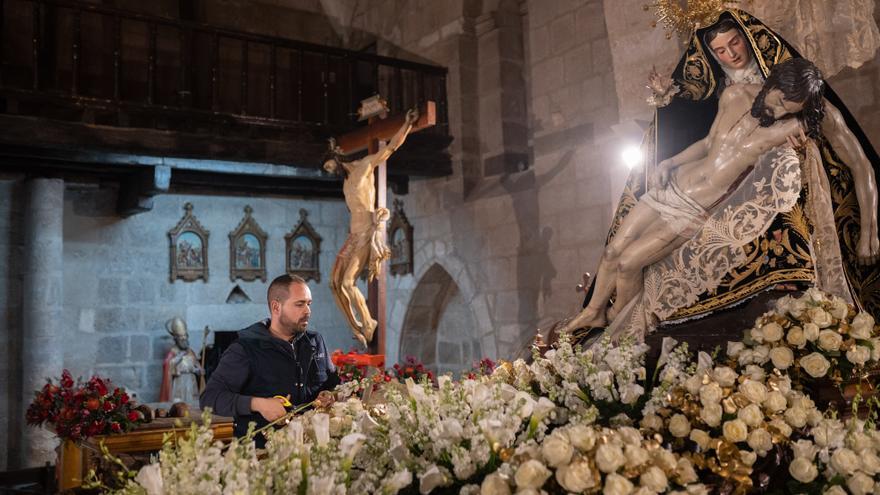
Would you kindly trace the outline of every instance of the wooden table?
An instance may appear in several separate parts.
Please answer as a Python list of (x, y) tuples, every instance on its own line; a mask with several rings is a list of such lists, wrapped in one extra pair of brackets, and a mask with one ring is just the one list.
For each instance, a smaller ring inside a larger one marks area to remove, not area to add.
[[(159, 418), (150, 423), (144, 424), (128, 433), (93, 437), (81, 442), (64, 441), (59, 448), (59, 458), (56, 468), (59, 490), (63, 491), (80, 487), (89, 470), (94, 467), (101, 455), (100, 443), (107, 446), (111, 454), (148, 454), (161, 451), (164, 434), (173, 432), (179, 435), (187, 435), (192, 422), (201, 423), (200, 412), (195, 411), (192, 418)], [(214, 416), (210, 425), (216, 440), (229, 441), (233, 436), (233, 418)], [(175, 427), (175, 420), (183, 422), (181, 427)]]

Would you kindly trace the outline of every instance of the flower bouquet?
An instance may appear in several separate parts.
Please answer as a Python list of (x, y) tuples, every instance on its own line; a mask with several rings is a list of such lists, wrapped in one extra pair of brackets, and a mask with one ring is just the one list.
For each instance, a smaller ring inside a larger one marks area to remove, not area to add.
[(110, 380), (95, 376), (84, 382), (80, 380), (74, 381), (69, 371), (64, 370), (57, 384), (49, 379), (42, 389), (35, 392), (35, 396), (26, 413), (26, 420), (29, 425), (38, 426), (49, 424), (54, 432), (63, 440), (78, 441), (92, 436), (119, 433), (130, 431), (139, 423), (144, 422), (143, 414), (135, 409), (124, 389), (112, 387)]

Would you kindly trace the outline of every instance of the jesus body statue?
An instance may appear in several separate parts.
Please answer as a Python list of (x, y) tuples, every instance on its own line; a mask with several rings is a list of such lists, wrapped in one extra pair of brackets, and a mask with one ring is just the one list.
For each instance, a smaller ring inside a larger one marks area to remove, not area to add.
[[(846, 127), (839, 112), (823, 100), (824, 82), (818, 69), (808, 60), (797, 58), (775, 65), (764, 85), (739, 84), (728, 87), (722, 94), (717, 115), (708, 135), (676, 155), (658, 164), (656, 186), (644, 195), (625, 218), (606, 248), (599, 266), (592, 297), (583, 311), (562, 326), (559, 332), (571, 332), (582, 327), (605, 327), (643, 288), (643, 269), (667, 256), (700, 230), (714, 208), (736, 189), (739, 183), (762, 154), (789, 141), (796, 145), (798, 135), (814, 138), (823, 133), (835, 147), (854, 158), (852, 169), (863, 214), (862, 235), (859, 244), (860, 261), (867, 263), (876, 261), (878, 246), (876, 212), (877, 196), (874, 175), (855, 138)], [(616, 291), (614, 305), (606, 311), (606, 306)]]

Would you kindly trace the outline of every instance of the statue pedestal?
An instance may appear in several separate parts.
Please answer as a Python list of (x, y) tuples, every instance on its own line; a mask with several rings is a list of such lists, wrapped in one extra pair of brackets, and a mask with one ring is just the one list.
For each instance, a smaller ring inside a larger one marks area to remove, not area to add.
[(715, 312), (698, 319), (672, 324), (663, 325), (654, 332), (646, 336), (645, 342), (650, 346), (647, 357), (647, 369), (652, 371), (660, 355), (662, 339), (669, 336), (680, 342), (687, 342), (690, 350), (695, 356), (698, 351), (705, 351), (711, 355), (716, 347), (720, 347), (721, 355), (726, 356), (727, 341), (741, 341), (744, 331), (751, 328), (757, 318), (773, 308), (776, 300), (786, 295), (796, 295), (796, 292), (777, 290), (772, 290), (762, 293), (735, 307)]

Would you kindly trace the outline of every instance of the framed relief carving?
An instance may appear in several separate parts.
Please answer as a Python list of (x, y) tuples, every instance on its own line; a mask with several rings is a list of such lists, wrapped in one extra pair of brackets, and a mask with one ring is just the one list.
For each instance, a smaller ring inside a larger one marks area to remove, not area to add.
[(393, 275), (403, 275), (413, 273), (413, 227), (409, 222), (403, 209), (403, 202), (399, 199), (394, 199), (393, 205), (394, 211), (388, 229), (388, 240), (391, 251), (391, 257), (389, 261), (390, 271)]
[(300, 209), (300, 220), (297, 226), (285, 236), (286, 244), (286, 270), (288, 274), (300, 276), (307, 281), (311, 279), (320, 282), (320, 271), (319, 262), (321, 238), (307, 219), (309, 213), (304, 209)]
[(267, 277), (266, 262), (266, 248), (268, 236), (253, 218), (252, 213), (253, 209), (247, 204), (244, 209), (245, 215), (236, 229), (229, 234), (230, 246), (230, 280), (241, 279), (247, 281), (252, 281), (258, 279), (265, 282)]
[(208, 278), (208, 240), (209, 232), (201, 225), (193, 214), (193, 205), (188, 202), (184, 205), (185, 214), (173, 229), (168, 232), (170, 244), (170, 282), (180, 279), (189, 282), (201, 279), (206, 282)]

